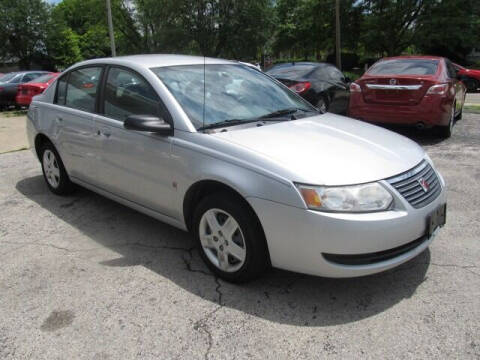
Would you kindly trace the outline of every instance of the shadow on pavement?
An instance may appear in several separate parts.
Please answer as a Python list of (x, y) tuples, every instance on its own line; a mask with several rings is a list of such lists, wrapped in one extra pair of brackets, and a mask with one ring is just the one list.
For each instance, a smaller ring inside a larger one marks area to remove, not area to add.
[(118, 258), (100, 261), (100, 265), (113, 267), (144, 266), (162, 277), (170, 280), (180, 287), (208, 301), (277, 323), (307, 326), (326, 326), (353, 322), (379, 314), (405, 299), (414, 295), (417, 288), (425, 279), (430, 260), (429, 250), (402, 266), (384, 273), (356, 279), (331, 279), (302, 275), (279, 270), (272, 270), (259, 280), (243, 285), (234, 285), (215, 279), (201, 262), (191, 240), (190, 235), (82, 188), (70, 197), (58, 197), (49, 192), (41, 175), (20, 180), (16, 186), (18, 191), (50, 212), (59, 219), (77, 229), (103, 247), (110, 249), (119, 254)]

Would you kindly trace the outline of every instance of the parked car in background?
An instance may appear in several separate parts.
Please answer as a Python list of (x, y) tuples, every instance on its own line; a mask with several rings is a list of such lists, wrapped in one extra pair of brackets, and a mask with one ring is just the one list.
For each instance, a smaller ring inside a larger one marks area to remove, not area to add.
[(22, 84), (28, 82), (48, 73), (49, 72), (43, 71), (25, 71), (21, 72), (15, 72), (9, 73), (3, 76), (0, 80), (0, 111), (11, 106), (16, 105), (16, 97), (19, 84)]
[(349, 79), (345, 77), (343, 73), (334, 66), (327, 63), (301, 62), (278, 64), (271, 68), (266, 73), (278, 80), (300, 95), (323, 112), (327, 111), (340, 114), (346, 114), (348, 105), (349, 95)]
[(229, 281), (242, 282), (259, 276), (271, 265), (288, 270), (330, 277), (362, 276), (390, 269), (412, 259), (427, 248), (445, 221), (446, 201), (445, 182), (421, 147), (409, 139), (382, 128), (330, 113), (322, 114), (305, 100), (262, 72), (232, 61), (200, 57), (172, 55), (143, 55), (90, 60), (73, 66), (64, 73), (42, 94), (35, 97), (29, 108), (27, 126), (28, 138), (41, 164), (47, 186), (54, 194), (65, 195), (72, 190), (73, 182), (193, 234), (203, 260), (216, 275)]
[(431, 128), (437, 125), (440, 129), (442, 136), (447, 137), (451, 136), (455, 120), (461, 118), (466, 91), (464, 84), (459, 80), (454, 66), (447, 58), (428, 56), (398, 56), (400, 57), (385, 58), (372, 65), (364, 75), (350, 85), (350, 93), (349, 116), (366, 121), (378, 123), (412, 125), (422, 128)]
[(29, 106), (31, 102), (33, 97), (40, 94), (57, 78), (60, 73), (48, 73), (26, 83), (18, 85), (16, 100), (17, 105), (22, 106)]
[(463, 67), (460, 65), (453, 63), (453, 64), (457, 71), (457, 73), (460, 77), (460, 78), (465, 85), (467, 89), (467, 91), (472, 92), (476, 91), (480, 89), (480, 70), (470, 69)]

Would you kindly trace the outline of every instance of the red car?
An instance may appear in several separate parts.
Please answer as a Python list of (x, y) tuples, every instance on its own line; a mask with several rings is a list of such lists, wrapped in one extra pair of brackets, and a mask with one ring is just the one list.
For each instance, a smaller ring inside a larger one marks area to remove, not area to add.
[(15, 99), (16, 103), (20, 106), (29, 106), (31, 102), (33, 97), (40, 94), (57, 78), (60, 73), (48, 73), (37, 78), (27, 83), (22, 84), (18, 86), (17, 94)]
[(461, 118), (466, 90), (465, 86), (458, 78), (454, 65), (447, 58), (428, 56), (400, 56), (398, 57), (384, 58), (377, 62), (359, 79), (350, 85), (350, 91), (349, 116), (369, 122), (395, 124), (413, 125), (419, 128), (431, 128), (435, 126), (439, 126), (444, 137), (450, 137), (452, 132), (455, 119)]
[(457, 71), (457, 73), (460, 77), (462, 81), (465, 85), (467, 89), (467, 91), (472, 92), (476, 91), (476, 90), (480, 89), (480, 70), (470, 69), (468, 69), (457, 64), (453, 63), (453, 64)]

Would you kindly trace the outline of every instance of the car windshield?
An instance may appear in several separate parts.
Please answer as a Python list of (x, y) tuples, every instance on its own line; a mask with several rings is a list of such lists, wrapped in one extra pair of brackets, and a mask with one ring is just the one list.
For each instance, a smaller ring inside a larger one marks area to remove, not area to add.
[(15, 73), (8, 73), (6, 74), (1, 77), (0, 78), (0, 82), (7, 82), (14, 78), (17, 74)]
[(267, 74), (277, 78), (291, 79), (300, 78), (305, 76), (314, 70), (317, 66), (310, 64), (297, 64), (295, 65), (277, 66), (267, 71)]
[(32, 83), (46, 83), (52, 79), (55, 75), (49, 74), (45, 75), (43, 75), (35, 79), (28, 82)]
[(434, 75), (437, 71), (439, 61), (437, 60), (413, 59), (394, 59), (390, 60), (384, 60), (374, 64), (367, 74), (374, 75)]
[(277, 113), (280, 116), (292, 109), (297, 109), (308, 112), (316, 112), (318, 111), (293, 92), (282, 86), (261, 72), (243, 65), (231, 64), (202, 64), (200, 65), (185, 65), (154, 68), (152, 70), (166, 86), (182, 107), (197, 130), (198, 129), (229, 121), (238, 123), (250, 121)]

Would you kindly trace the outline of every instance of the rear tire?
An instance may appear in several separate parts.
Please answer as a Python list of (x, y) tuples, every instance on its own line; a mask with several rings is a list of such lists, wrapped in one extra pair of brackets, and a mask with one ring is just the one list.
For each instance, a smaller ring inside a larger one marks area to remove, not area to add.
[(456, 104), (454, 103), (452, 107), (451, 113), (448, 125), (446, 126), (442, 126), (439, 128), (440, 134), (441, 137), (446, 139), (451, 137), (452, 133), (453, 133), (453, 129), (455, 121), (455, 110)]
[(199, 248), (200, 256), (212, 272), (219, 277), (229, 282), (240, 283), (252, 280), (261, 276), (270, 265), (267, 246), (263, 230), (259, 221), (249, 206), (241, 198), (225, 192), (221, 192), (205, 197), (198, 205), (194, 212), (193, 219), (193, 233)]
[(42, 171), (47, 185), (50, 191), (57, 195), (69, 195), (74, 189), (74, 185), (70, 180), (60, 157), (52, 142), (46, 142), (41, 146), (40, 153), (40, 159), (42, 166)]
[(328, 99), (325, 97), (321, 95), (319, 99), (315, 105), (317, 109), (318, 109), (323, 113), (324, 113), (328, 112), (329, 104)]

